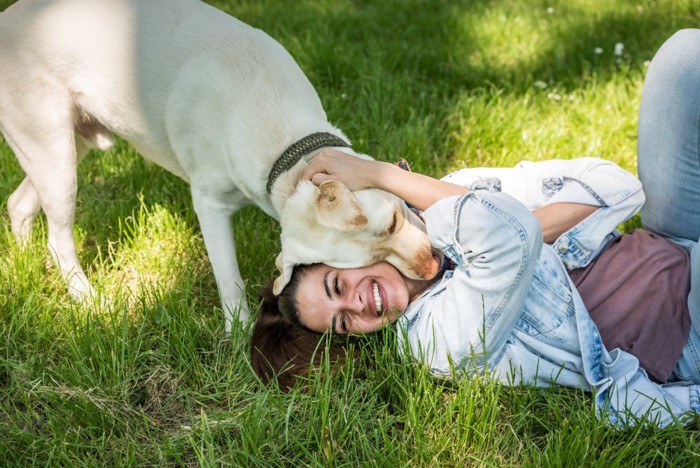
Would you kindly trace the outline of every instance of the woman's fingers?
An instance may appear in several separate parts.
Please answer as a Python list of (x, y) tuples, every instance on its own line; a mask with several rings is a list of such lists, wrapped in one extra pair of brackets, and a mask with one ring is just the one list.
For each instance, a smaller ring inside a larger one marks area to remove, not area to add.
[(313, 174), (310, 179), (316, 186), (320, 185), (324, 182), (331, 180), (337, 180), (337, 178), (332, 176), (333, 175), (322, 172), (318, 172), (314, 174)]
[(339, 151), (333, 150), (324, 150), (314, 157), (309, 164), (304, 173), (304, 178), (310, 180), (317, 185), (329, 180), (338, 180), (342, 182), (351, 190), (359, 190), (369, 187), (369, 174), (371, 174), (371, 165), (375, 162), (355, 157)]
[(321, 174), (328, 174), (333, 171), (331, 167), (332, 165), (332, 158), (329, 158), (325, 151), (324, 151), (314, 156), (310, 162), (304, 173), (303, 177), (306, 179), (311, 180), (316, 184), (322, 182), (323, 180), (317, 183), (318, 178), (314, 177)]

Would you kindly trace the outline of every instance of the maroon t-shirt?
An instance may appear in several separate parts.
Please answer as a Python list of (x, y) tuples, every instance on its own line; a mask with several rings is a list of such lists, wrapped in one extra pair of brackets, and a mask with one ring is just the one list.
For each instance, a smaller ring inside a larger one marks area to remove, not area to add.
[(597, 326), (607, 349), (620, 348), (636, 356), (649, 375), (658, 382), (665, 382), (675, 367), (689, 336), (690, 322), (687, 300), (690, 287), (690, 273), (689, 256), (686, 250), (671, 241), (645, 230), (639, 229), (610, 242), (593, 262), (584, 268), (576, 269), (569, 272), (594, 322)]

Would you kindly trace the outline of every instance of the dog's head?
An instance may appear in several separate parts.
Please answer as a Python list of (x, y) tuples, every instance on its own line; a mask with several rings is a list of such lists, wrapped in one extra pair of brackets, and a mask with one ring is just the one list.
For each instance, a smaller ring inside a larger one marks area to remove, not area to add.
[(311, 181), (302, 181), (286, 203), (280, 218), (282, 251), (277, 258), (276, 264), (281, 274), (274, 282), (274, 293), (278, 295), (290, 280), (294, 266), (300, 264), (324, 263), (337, 268), (356, 268), (384, 261), (389, 262), (406, 276), (415, 279), (428, 279), (434, 277), (439, 268), (439, 260), (435, 256), (422, 222), (408, 209), (403, 201), (388, 193), (374, 189), (352, 192), (339, 181), (326, 182), (317, 187)]

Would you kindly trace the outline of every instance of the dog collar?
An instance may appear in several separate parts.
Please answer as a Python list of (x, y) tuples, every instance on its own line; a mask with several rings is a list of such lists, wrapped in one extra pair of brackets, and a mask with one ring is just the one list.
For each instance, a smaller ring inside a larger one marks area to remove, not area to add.
[(266, 188), (268, 195), (271, 194), (272, 187), (277, 178), (296, 164), (303, 156), (323, 147), (337, 146), (338, 147), (351, 147), (348, 143), (339, 137), (329, 133), (319, 132), (308, 135), (289, 146), (276, 160), (269, 174)]

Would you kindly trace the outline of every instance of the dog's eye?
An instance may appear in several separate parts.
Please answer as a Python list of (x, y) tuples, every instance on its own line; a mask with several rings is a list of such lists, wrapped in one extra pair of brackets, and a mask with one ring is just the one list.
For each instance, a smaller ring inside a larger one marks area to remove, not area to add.
[(398, 220), (398, 216), (396, 212), (394, 212), (392, 222), (387, 230), (388, 234), (394, 234), (395, 231), (397, 226)]

